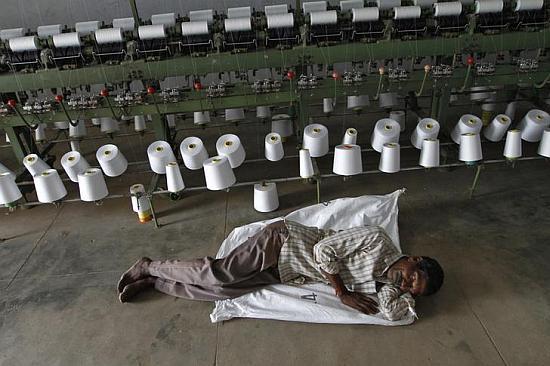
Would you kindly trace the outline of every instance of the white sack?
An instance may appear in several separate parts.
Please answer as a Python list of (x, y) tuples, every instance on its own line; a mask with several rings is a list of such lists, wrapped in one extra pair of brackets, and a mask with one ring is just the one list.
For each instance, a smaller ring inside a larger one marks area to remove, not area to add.
[[(411, 324), (415, 317), (410, 313), (399, 321), (388, 321), (380, 315), (366, 315), (342, 304), (336, 296), (331, 286), (319, 283), (311, 283), (298, 286), (293, 286), (280, 284), (268, 286), (264, 289), (235, 298), (216, 302), (215, 308), (210, 316), (212, 322), (225, 321), (236, 317), (269, 319), (318, 323), (371, 324), (391, 326)], [(303, 208), (289, 214), (284, 218), (309, 226), (336, 230), (365, 225), (375, 225), (382, 226), (400, 251), (398, 227), (398, 198), (406, 190), (402, 189), (387, 195), (377, 196), (364, 196), (353, 198), (343, 198)], [(223, 242), (217, 254), (217, 258), (223, 258), (235, 248), (268, 224), (282, 218), (276, 218), (270, 220), (252, 223), (241, 227), (235, 228)]]

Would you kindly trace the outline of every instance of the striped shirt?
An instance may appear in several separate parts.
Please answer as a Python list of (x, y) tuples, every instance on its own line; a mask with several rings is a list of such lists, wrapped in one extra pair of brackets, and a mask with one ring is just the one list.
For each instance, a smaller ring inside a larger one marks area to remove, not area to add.
[[(278, 265), (279, 273), (282, 283), (289, 283), (300, 284), (308, 281), (329, 283), (320, 270), (330, 274), (339, 274), (349, 291), (378, 295), (380, 311), (385, 318), (392, 320), (398, 320), (406, 314), (410, 308), (414, 308), (414, 300), (409, 293), (402, 294), (399, 288), (391, 284), (386, 275), (387, 269), (403, 256), (394, 245), (384, 229), (378, 226), (364, 226), (337, 231), (319, 229), (315, 227), (308, 227), (289, 220), (285, 220), (289, 235), (282, 247)], [(376, 282), (385, 283), (377, 292)]]

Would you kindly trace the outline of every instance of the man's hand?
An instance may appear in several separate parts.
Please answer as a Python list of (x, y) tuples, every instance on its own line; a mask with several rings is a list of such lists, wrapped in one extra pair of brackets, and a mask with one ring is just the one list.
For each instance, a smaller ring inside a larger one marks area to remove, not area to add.
[(347, 291), (339, 296), (339, 297), (343, 304), (353, 308), (362, 312), (366, 314), (370, 315), (378, 313), (378, 303), (374, 300), (367, 296), (360, 293)]
[(321, 270), (323, 274), (329, 281), (335, 290), (336, 296), (339, 297), (344, 304), (362, 312), (369, 315), (378, 313), (378, 303), (374, 300), (363, 294), (355, 292), (350, 292), (346, 287), (341, 278), (338, 274), (330, 274), (325, 272)]

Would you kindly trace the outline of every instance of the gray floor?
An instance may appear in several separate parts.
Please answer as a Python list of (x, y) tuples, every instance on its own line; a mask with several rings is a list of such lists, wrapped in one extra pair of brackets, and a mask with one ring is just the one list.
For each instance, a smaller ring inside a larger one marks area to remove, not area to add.
[(280, 215), (313, 202), (315, 198), (314, 186), (300, 182), (280, 183), (281, 206), (279, 211), (266, 215), (255, 212), (252, 207), (250, 187), (235, 188), (228, 192), (194, 192), (178, 203), (159, 198), (157, 202), (162, 229), (138, 224), (126, 199), (106, 200), (102, 206), (68, 202), (59, 208), (43, 206), (2, 216), (0, 224), (0, 287), (0, 365), (287, 365), (310, 364), (322, 365), (389, 364), (480, 365), (544, 365), (550, 358), (550, 296), (548, 292), (549, 269), (550, 195), (546, 187), (549, 165), (543, 161), (523, 162), (514, 168), (503, 165), (490, 165), (485, 168), (474, 200), (467, 200), (467, 187), (471, 182), (474, 172), (466, 167), (446, 172), (403, 172), (398, 175), (369, 175), (343, 182), (337, 178), (323, 181), (323, 199), (390, 192), (403, 186), (408, 190), (400, 202), (400, 231), (403, 249), (409, 253), (429, 255), (438, 258), (446, 269), (446, 283), (438, 295), (418, 300), (419, 320), (412, 326), (396, 328), (372, 326), (320, 325), (258, 320), (234, 320), (219, 324), (209, 323), (211, 304), (181, 300), (154, 293), (145, 294), (135, 303), (124, 305), (117, 302), (115, 284), (120, 273), (138, 257), (146, 255), (156, 258), (201, 256), (214, 253), (222, 239), (233, 227), (256, 220)]

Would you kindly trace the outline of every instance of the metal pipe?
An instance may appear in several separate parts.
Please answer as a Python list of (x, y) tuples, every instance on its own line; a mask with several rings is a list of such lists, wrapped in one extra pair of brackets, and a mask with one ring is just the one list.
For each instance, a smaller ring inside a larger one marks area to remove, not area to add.
[(134, 19), (134, 26), (135, 30), (137, 30), (140, 24), (140, 20), (136, 3), (136, 0), (129, 0), (129, 4), (132, 12), (132, 15)]

